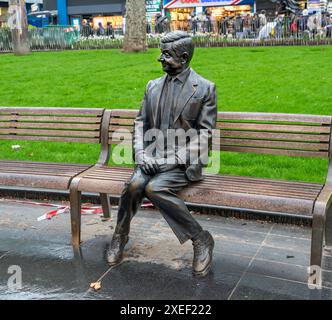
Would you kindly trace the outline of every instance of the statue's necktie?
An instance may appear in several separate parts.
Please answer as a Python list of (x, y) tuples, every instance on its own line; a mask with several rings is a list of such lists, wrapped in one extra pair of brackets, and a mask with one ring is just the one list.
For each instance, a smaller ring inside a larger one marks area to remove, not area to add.
[(164, 133), (165, 134), (170, 124), (170, 115), (174, 108), (173, 104), (174, 100), (174, 88), (175, 82), (174, 84), (175, 79), (170, 78), (172, 79), (168, 80), (167, 87), (167, 93), (164, 101), (164, 105), (162, 109), (163, 110), (162, 115), (160, 128)]

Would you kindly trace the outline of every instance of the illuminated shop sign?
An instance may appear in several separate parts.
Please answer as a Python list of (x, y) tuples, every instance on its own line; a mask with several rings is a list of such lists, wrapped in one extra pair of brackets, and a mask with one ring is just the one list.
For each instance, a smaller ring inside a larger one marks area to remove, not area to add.
[(161, 10), (161, 0), (148, 0), (144, 1), (146, 2), (146, 12), (160, 12)]
[(252, 5), (254, 2), (254, 0), (164, 0), (164, 8), (167, 9), (174, 8), (195, 7), (199, 7), (226, 6), (230, 6), (248, 4)]

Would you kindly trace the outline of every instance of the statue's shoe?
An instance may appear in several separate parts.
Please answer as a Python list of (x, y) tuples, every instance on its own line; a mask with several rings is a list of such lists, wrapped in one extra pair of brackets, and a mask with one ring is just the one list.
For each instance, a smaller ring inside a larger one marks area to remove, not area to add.
[(207, 275), (210, 270), (211, 266), (213, 251), (214, 245), (214, 241), (212, 235), (207, 231), (202, 231), (198, 238), (193, 243), (194, 254), (193, 263), (193, 274), (198, 277), (203, 277)]
[(127, 243), (129, 239), (128, 235), (116, 234), (114, 234), (109, 248), (108, 249), (106, 255), (108, 263), (112, 266), (118, 264), (122, 261), (124, 248)]

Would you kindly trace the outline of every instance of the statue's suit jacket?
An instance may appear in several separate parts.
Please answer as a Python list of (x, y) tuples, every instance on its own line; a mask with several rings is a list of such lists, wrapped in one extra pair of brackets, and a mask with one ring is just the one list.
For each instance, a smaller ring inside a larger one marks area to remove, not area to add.
[[(169, 124), (171, 129), (183, 129), (186, 131), (190, 129), (203, 130), (208, 135), (209, 147), (211, 143), (212, 129), (215, 129), (217, 114), (217, 104), (215, 84), (203, 78), (190, 68), (190, 72), (182, 88), (180, 94), (175, 99), (175, 104), (173, 118), (173, 124)], [(164, 77), (149, 81), (139, 113), (135, 121), (135, 132), (133, 140), (133, 152), (136, 164), (141, 158), (148, 143), (144, 141), (143, 136), (146, 131), (150, 129), (159, 129), (157, 126), (157, 118), (160, 98), (167, 75), (162, 76)], [(186, 166), (186, 176), (191, 181), (198, 181), (202, 179), (202, 169), (203, 165), (199, 158), (195, 165), (190, 162), (190, 147), (188, 147), (185, 153), (178, 155)], [(139, 126), (143, 130), (136, 130)]]

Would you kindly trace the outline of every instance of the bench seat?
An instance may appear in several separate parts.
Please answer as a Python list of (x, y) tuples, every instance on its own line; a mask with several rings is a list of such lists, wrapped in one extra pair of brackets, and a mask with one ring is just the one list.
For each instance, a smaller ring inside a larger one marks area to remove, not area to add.
[(0, 161), (0, 185), (17, 186), (39, 188), (43, 188), (64, 190), (69, 189), (69, 186), (72, 179), (80, 173), (86, 170), (91, 166), (87, 165), (69, 164), (61, 163), (49, 163), (39, 162), (17, 161)]
[[(216, 205), (221, 207), (236, 208), (242, 208), (247, 210), (286, 213), (300, 215), (311, 216), (313, 212), (314, 203), (323, 187), (323, 184), (286, 181), (282, 180), (265, 179), (225, 175), (218, 175), (206, 174), (204, 180), (193, 184), (188, 188), (181, 191), (180, 195), (186, 202), (190, 203), (206, 205)], [(93, 192), (106, 193), (114, 195), (120, 195), (123, 189), (125, 183), (130, 177), (133, 171), (131, 168), (115, 167), (101, 166), (103, 167), (93, 167), (81, 175), (78, 185), (78, 191), (85, 192)]]

